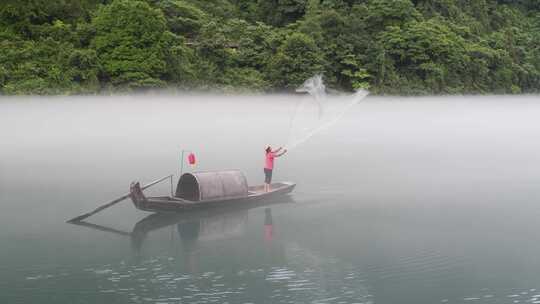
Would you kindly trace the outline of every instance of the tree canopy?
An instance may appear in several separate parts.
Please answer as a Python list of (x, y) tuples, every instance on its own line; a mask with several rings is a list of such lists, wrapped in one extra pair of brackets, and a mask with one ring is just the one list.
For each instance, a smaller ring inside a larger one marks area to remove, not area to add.
[(84, 94), (164, 88), (265, 91), (291, 90), (315, 73), (322, 73), (329, 86), (342, 90), (368, 88), (376, 94), (397, 94), (412, 95), (435, 94), (535, 93), (540, 91), (540, 3), (535, 0), (479, 0), (473, 1), (451, 0), (105, 0), (29, 0), (25, 1), (5, 0), (0, 5), (0, 94)]

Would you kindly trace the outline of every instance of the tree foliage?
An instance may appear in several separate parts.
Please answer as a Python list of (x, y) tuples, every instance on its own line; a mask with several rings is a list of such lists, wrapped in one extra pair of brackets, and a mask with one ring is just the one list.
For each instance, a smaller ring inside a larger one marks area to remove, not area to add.
[(198, 89), (273, 91), (292, 89), (313, 74), (322, 72), (329, 86), (345, 90), (368, 88), (378, 94), (423, 94), (532, 93), (540, 90), (540, 3), (534, 0), (481, 0), (475, 1), (453, 0), (111, 0), (29, 0), (23, 1), (5, 0), (0, 3), (0, 94), (93, 94), (108, 90), (139, 90), (167, 87)]
[(92, 24), (95, 30), (95, 35), (90, 46), (97, 52), (98, 61), (102, 68), (101, 73), (102, 79), (109, 82), (114, 86), (139, 88), (160, 86), (164, 85), (163, 78), (166, 70), (166, 66), (164, 54), (163, 41), (169, 37), (166, 31), (166, 22), (162, 12), (151, 7), (146, 2), (125, 0), (115, 0), (111, 5), (103, 6), (98, 10)]
[(271, 59), (268, 68), (270, 76), (274, 85), (280, 87), (285, 87), (294, 88), (303, 83), (308, 78), (317, 73), (321, 72), (321, 67), (322, 57), (320, 51), (312, 38), (302, 33), (291, 33), (285, 40)]

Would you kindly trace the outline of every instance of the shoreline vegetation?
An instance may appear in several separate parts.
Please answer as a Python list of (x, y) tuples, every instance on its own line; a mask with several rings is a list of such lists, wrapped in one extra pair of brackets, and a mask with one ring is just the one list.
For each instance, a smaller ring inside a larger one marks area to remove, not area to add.
[(349, 92), (362, 88), (376, 95), (466, 95), (489, 94), (532, 94), (540, 92), (540, 0), (218, 0), (214, 1), (200, 0), (3, 0), (0, 6), (0, 95), (105, 95), (137, 92), (178, 91), (244, 93), (274, 93), (291, 91), (314, 74), (323, 73), (327, 85), (332, 89)]

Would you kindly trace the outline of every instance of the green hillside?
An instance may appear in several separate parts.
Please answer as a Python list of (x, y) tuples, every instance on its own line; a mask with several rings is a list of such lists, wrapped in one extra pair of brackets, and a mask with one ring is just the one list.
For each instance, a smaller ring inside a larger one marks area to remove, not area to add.
[(426, 94), (500, 94), (540, 92), (540, 0), (258, 0), (113, 0), (3, 0), (0, 6), (0, 95), (32, 94), (86, 94), (133, 91), (161, 88), (176, 88), (194, 90), (261, 91), (271, 92), (289, 90), (316, 73), (323, 73), (328, 85), (337, 89), (351, 91), (357, 88), (368, 88), (375, 94), (421, 95)]

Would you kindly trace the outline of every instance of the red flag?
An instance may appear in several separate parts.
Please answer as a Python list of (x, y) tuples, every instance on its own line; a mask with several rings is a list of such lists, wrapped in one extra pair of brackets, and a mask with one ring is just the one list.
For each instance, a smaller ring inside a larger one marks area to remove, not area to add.
[(195, 155), (192, 153), (191, 152), (188, 156), (188, 163), (191, 165), (195, 165), (196, 161)]

